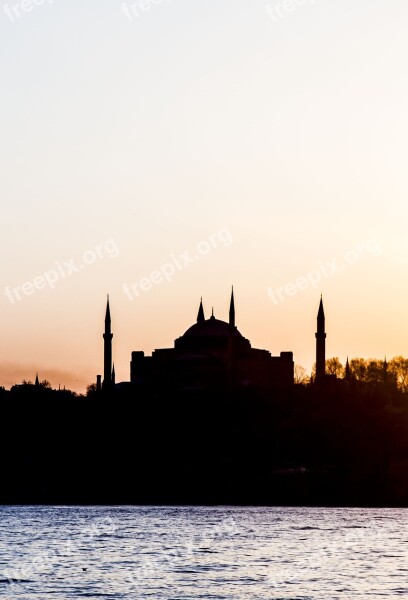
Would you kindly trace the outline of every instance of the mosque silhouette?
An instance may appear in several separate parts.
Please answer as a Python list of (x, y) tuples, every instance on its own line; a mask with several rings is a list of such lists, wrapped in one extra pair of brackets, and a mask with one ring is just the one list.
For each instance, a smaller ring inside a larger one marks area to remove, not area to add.
[[(280, 356), (273, 356), (268, 350), (251, 348), (251, 342), (241, 334), (236, 325), (234, 290), (231, 291), (228, 322), (215, 318), (214, 313), (206, 320), (201, 298), (196, 322), (180, 337), (175, 340), (173, 348), (155, 349), (150, 357), (142, 351), (133, 351), (131, 355), (130, 372), (130, 380), (126, 382), (116, 383), (115, 370), (112, 353), (112, 324), (109, 297), (107, 301), (104, 338), (104, 376), (97, 375), (97, 391), (108, 391), (125, 386), (130, 387), (148, 389), (154, 388), (159, 383), (162, 388), (175, 389), (180, 392), (201, 391), (212, 389), (231, 391), (248, 388), (254, 389), (262, 397), (287, 389), (294, 384), (294, 367), (293, 352), (287, 351), (280, 352)], [(325, 319), (322, 299), (320, 302), (317, 321), (316, 346), (316, 381), (325, 377)]]

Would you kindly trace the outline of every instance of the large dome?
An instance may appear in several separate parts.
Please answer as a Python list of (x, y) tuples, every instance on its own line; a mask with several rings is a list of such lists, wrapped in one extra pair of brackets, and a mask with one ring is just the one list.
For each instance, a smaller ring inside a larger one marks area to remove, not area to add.
[(235, 325), (235, 311), (233, 293), (231, 299), (229, 315), (229, 323), (215, 318), (213, 313), (209, 319), (205, 319), (203, 305), (201, 300), (197, 317), (197, 322), (188, 329), (182, 336), (175, 340), (175, 350), (182, 352), (203, 353), (225, 358), (231, 352), (237, 353), (241, 355), (251, 349), (250, 342), (242, 336)]
[(245, 339), (235, 326), (221, 320), (217, 320), (213, 315), (210, 319), (202, 320), (193, 325), (179, 338), (175, 342), (175, 348), (180, 351), (197, 353), (203, 352), (207, 354), (214, 352), (218, 354), (220, 352), (224, 353), (230, 351), (232, 347), (241, 352), (250, 349), (250, 345), (249, 341)]
[(223, 337), (232, 335), (242, 337), (241, 333), (227, 322), (217, 319), (213, 316), (209, 319), (198, 322), (192, 326), (184, 333), (183, 337)]

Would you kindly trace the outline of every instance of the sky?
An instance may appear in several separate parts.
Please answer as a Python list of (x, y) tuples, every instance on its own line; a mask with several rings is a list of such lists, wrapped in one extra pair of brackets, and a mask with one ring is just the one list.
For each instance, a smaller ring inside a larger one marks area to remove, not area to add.
[(378, 358), (408, 355), (408, 267), (407, 205), (408, 69), (407, 0), (144, 0), (123, 2), (114, 0), (0, 0), (0, 162), (1, 166), (0, 385), (7, 387), (36, 376), (83, 393), (103, 370), (103, 328), (107, 293), (110, 297), (116, 381), (128, 381), (131, 351), (170, 347), (195, 322), (201, 296), (206, 314), (227, 321), (230, 293), (234, 285), (237, 327), (255, 348), (293, 352), (295, 362), (310, 372), (314, 361), (317, 308), (322, 294), (326, 313), (327, 356)]

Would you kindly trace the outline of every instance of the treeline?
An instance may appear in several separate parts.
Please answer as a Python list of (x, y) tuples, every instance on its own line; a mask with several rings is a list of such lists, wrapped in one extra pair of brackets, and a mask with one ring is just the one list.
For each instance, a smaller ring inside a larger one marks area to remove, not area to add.
[[(326, 374), (339, 379), (346, 379), (364, 384), (387, 384), (396, 388), (403, 393), (408, 392), (408, 359), (401, 356), (396, 356), (390, 360), (370, 358), (369, 359), (359, 358), (351, 358), (346, 364), (342, 364), (338, 357), (333, 357), (325, 360)], [(302, 366), (295, 365), (295, 383), (300, 384), (307, 384), (314, 381), (315, 377), (315, 364), (313, 367), (310, 377)]]

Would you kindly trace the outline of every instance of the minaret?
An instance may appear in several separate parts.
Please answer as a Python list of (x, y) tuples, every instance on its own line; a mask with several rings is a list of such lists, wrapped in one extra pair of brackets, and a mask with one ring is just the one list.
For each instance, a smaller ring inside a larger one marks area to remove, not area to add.
[(229, 317), (229, 323), (231, 327), (235, 327), (235, 312), (234, 295), (233, 288), (232, 286), (231, 298), (230, 302)]
[(325, 341), (326, 337), (325, 328), (325, 318), (322, 298), (321, 297), (317, 318), (317, 333), (315, 334), (316, 340), (316, 382), (325, 377)]
[(111, 380), (113, 385), (115, 385), (116, 381), (115, 366), (113, 362), (113, 366)]
[(35, 382), (35, 386), (39, 387), (40, 384), (39, 381), (38, 373), (37, 372)]
[(201, 299), (199, 309), (197, 317), (197, 323), (206, 321), (205, 320), (204, 311), (203, 309), (202, 298)]
[(345, 369), (345, 379), (349, 381), (350, 381), (351, 377), (351, 373), (350, 368), (349, 361), (348, 357), (347, 357)]
[(105, 322), (105, 332), (103, 336), (104, 340), (104, 375), (103, 388), (107, 389), (111, 386), (112, 382), (112, 341), (113, 335), (111, 331), (111, 321), (109, 299), (108, 295)]

